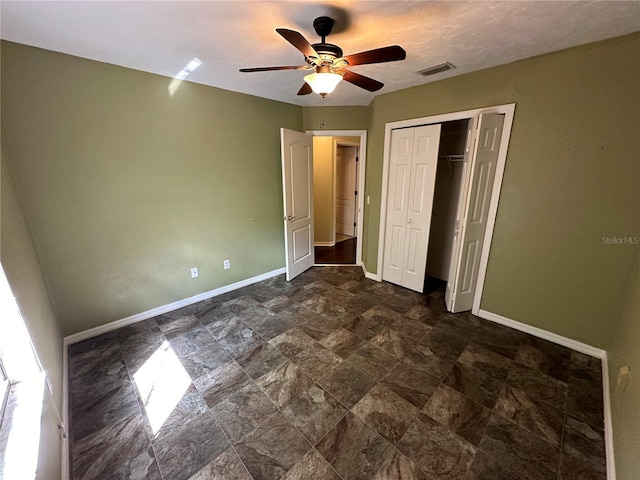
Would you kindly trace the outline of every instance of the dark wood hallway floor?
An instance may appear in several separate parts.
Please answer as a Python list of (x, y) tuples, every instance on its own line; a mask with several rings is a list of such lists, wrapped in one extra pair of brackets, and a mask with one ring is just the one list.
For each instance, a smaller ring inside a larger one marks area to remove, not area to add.
[(319, 265), (336, 264), (354, 265), (356, 258), (356, 238), (355, 237), (338, 242), (332, 247), (315, 247), (315, 263)]

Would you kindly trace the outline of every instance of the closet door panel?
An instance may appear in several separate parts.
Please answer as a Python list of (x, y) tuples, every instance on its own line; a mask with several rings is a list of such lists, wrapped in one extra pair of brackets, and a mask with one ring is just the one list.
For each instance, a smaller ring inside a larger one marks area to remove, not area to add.
[(396, 284), (402, 284), (402, 275), (405, 258), (405, 245), (407, 218), (410, 191), (411, 163), (413, 148), (413, 129), (393, 130), (391, 141), (391, 156), (390, 160), (385, 235), (385, 250), (383, 270), (383, 279)]
[(398, 164), (395, 169), (394, 193), (393, 197), (391, 199), (392, 214), (402, 215), (402, 219), (406, 216), (408, 195), (409, 177), (410, 175), (409, 166), (404, 164)]
[(486, 232), (488, 212), (491, 198), (501, 138), (504, 116), (499, 114), (484, 114), (479, 116), (477, 131), (477, 140), (471, 161), (470, 180), (468, 199), (461, 223), (460, 234), (460, 243), (461, 247), (458, 263), (451, 268), (455, 273), (453, 287), (447, 286), (448, 295), (447, 304), (450, 311), (455, 312), (471, 310), (477, 282), (481, 253)]
[(480, 162), (478, 166), (477, 187), (473, 192), (472, 205), (469, 221), (470, 224), (485, 224), (491, 195), (491, 181), (493, 180), (495, 173), (495, 162), (486, 162)]
[(391, 229), (390, 241), (389, 256), (389, 266), (395, 270), (401, 271), (403, 259), (403, 249), (404, 229), (398, 226), (392, 226)]
[(421, 229), (412, 228), (408, 228), (407, 240), (405, 274), (408, 275), (414, 275), (419, 273), (421, 267), (419, 262), (420, 258), (420, 242), (422, 235)]
[(439, 140), (441, 128), (439, 124), (415, 128), (412, 160), (411, 165), (411, 175), (407, 221), (407, 228), (409, 232), (406, 236), (404, 254), (405, 254), (401, 285), (419, 292), (423, 292), (427, 257), (430, 226), (435, 186)]
[(424, 163), (420, 163), (415, 165), (412, 184), (411, 195), (411, 213), (415, 216), (422, 215), (426, 206), (425, 203), (425, 194), (429, 194), (426, 190), (429, 180), (428, 164)]
[(479, 262), (479, 241), (475, 240), (466, 243), (463, 248), (462, 266), (461, 273), (459, 294), (467, 294), (472, 292), (474, 287), (473, 280), (475, 276), (477, 279), (477, 273), (475, 265)]

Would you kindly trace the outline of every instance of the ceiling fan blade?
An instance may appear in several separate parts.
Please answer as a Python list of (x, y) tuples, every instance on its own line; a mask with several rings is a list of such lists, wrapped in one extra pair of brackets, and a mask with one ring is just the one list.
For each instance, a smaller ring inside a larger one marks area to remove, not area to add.
[(319, 58), (319, 55), (311, 45), (299, 32), (283, 28), (279, 28), (275, 30), (286, 40), (300, 51), (307, 57), (314, 57)]
[(312, 93), (312, 89), (310, 85), (308, 83), (304, 82), (304, 83), (298, 92), (297, 95), (306, 95)]
[(395, 45), (371, 50), (342, 57), (348, 62), (349, 66), (378, 63), (388, 62), (402, 60), (406, 59), (406, 52), (402, 47)]
[(283, 66), (265, 67), (247, 68), (243, 68), (238, 71), (242, 72), (262, 72), (267, 71), (290, 70), (305, 70), (309, 68), (306, 64), (301, 66)]
[(385, 85), (378, 81), (373, 79), (353, 72), (345, 69), (340, 69), (338, 72), (344, 74), (344, 80), (368, 91), (373, 92), (381, 89)]

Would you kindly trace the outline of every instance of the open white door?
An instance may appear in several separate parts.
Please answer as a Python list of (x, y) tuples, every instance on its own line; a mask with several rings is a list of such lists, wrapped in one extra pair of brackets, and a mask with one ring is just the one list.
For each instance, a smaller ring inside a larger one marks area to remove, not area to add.
[(423, 293), (431, 217), (437, 165), (437, 159), (441, 126), (437, 124), (413, 128), (393, 130), (391, 138), (391, 145), (384, 252), (383, 279), (387, 281)]
[(460, 201), (456, 223), (456, 229), (449, 278), (446, 289), (445, 298), (447, 309), (453, 313), (471, 310), (475, 293), (482, 249), (487, 225), (487, 221), (497, 163), (504, 118), (503, 114), (482, 114), (474, 120), (475, 143), (472, 148), (471, 155), (465, 158), (465, 171), (463, 175), (462, 191), (467, 193)]
[(282, 128), (281, 133), (281, 144), (283, 185), (284, 219), (286, 262), (286, 279), (289, 281), (311, 267), (315, 263), (313, 221), (313, 136)]
[(356, 222), (356, 202), (357, 180), (356, 166), (357, 164), (357, 147), (351, 146), (338, 146), (336, 150), (335, 179), (335, 201), (336, 223), (336, 233), (351, 236), (355, 236)]

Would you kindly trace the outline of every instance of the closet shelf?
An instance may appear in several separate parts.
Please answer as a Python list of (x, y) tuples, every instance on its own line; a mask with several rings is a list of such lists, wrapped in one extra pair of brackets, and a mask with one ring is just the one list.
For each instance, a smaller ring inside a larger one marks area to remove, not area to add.
[(438, 160), (455, 161), (463, 161), (464, 159), (464, 155), (443, 155), (438, 157)]

